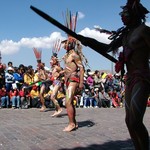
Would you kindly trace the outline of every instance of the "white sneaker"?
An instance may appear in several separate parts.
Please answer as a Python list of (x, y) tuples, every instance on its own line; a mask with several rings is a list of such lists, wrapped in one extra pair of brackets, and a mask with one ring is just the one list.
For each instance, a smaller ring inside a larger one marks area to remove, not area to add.
[(88, 108), (85, 106), (83, 106), (83, 108)]

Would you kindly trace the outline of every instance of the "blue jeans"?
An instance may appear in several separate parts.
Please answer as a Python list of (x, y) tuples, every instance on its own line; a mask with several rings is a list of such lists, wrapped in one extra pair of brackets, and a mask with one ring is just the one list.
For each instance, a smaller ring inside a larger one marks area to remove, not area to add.
[(84, 98), (84, 107), (89, 107), (90, 106), (91, 107), (96, 106), (95, 102), (96, 102), (94, 98), (88, 97), (89, 98)]
[(4, 84), (6, 85), (6, 91), (9, 92), (12, 88), (12, 83), (8, 83)]
[(91, 102), (89, 104), (91, 107), (95, 106), (95, 99), (93, 98), (89, 98), (89, 102)]
[(90, 104), (88, 104), (89, 102), (89, 98), (83, 98), (84, 106), (85, 107), (86, 107)]
[(98, 103), (96, 99), (94, 97), (93, 100), (93, 107), (99, 106), (98, 105)]
[(5, 107), (9, 107), (9, 97), (8, 96), (4, 96), (2, 97), (1, 98), (1, 106), (3, 107), (7, 106)]
[(12, 103), (12, 107), (16, 107), (19, 108), (20, 106), (20, 96), (13, 96), (11, 99)]

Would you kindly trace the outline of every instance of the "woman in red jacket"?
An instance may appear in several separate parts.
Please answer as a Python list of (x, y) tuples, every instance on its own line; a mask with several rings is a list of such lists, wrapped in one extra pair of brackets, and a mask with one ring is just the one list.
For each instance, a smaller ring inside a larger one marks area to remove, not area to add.
[(14, 108), (20, 108), (20, 101), (19, 90), (17, 88), (13, 88), (15, 89), (10, 90), (9, 94), (10, 96), (10, 100), (12, 103), (12, 108), (16, 109)]

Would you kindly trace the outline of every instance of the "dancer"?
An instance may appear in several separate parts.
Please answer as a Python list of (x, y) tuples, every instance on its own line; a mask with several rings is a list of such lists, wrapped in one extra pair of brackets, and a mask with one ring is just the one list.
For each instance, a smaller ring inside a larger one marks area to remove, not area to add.
[[(68, 116), (69, 120), (69, 123), (67, 127), (65, 127), (63, 131), (68, 132), (70, 132), (78, 128), (78, 125), (76, 121), (76, 112), (75, 107), (73, 104), (74, 97), (76, 94), (78, 92), (82, 90), (84, 85), (83, 83), (84, 79), (84, 67), (82, 63), (83, 59), (84, 61), (84, 62), (88, 64), (88, 63), (85, 57), (82, 53), (82, 48), (80, 42), (78, 41), (74, 38), (69, 35), (68, 34), (68, 39), (64, 41), (62, 41), (63, 46), (66, 51), (66, 53), (63, 58), (64, 59), (65, 67), (63, 71), (61, 73), (63, 72), (64, 74), (65, 85), (66, 91), (66, 99), (65, 103)], [(70, 30), (75, 31), (76, 29), (77, 17), (78, 13), (76, 13), (76, 15), (71, 14), (70, 10), (69, 12), (68, 10), (66, 13), (66, 25)], [(67, 21), (68, 19), (68, 23)]]
[(78, 88), (81, 90), (83, 87), (84, 69), (84, 67), (82, 63), (80, 55), (78, 55), (75, 51), (76, 38), (75, 40), (73, 37), (69, 37), (64, 43), (64, 49), (68, 50), (67, 51), (65, 56), (64, 57), (65, 67), (63, 71), (64, 71), (64, 75), (66, 88), (66, 107), (69, 120), (69, 125), (62, 131), (67, 131), (69, 132), (75, 129), (76, 129), (77, 125), (76, 120), (76, 112), (75, 107), (73, 104), (74, 97), (77, 91), (77, 87)]
[(124, 64), (126, 64), (127, 72), (125, 95), (125, 104), (126, 116), (125, 121), (134, 144), (136, 150), (149, 150), (149, 135), (147, 130), (143, 122), (143, 118), (146, 110), (147, 100), (150, 93), (150, 71), (149, 67), (150, 45), (150, 28), (145, 25), (145, 21), (146, 15), (149, 11), (137, 0), (128, 0), (127, 4), (121, 8), (124, 10), (120, 14), (123, 22), (125, 26), (121, 32), (119, 37), (111, 43), (113, 48), (117, 48), (118, 47), (123, 46), (123, 52), (120, 53), (119, 60), (116, 64), (116, 72), (121, 71), (123, 76), (124, 70)]
[(44, 95), (44, 91), (45, 93), (48, 87), (49, 89), (49, 82), (46, 82), (42, 83), (42, 81), (44, 81), (48, 80), (48, 75), (45, 70), (44, 67), (44, 63), (41, 62), (41, 59), (42, 51), (35, 48), (33, 48), (34, 53), (37, 60), (37, 66), (38, 76), (38, 80), (36, 82), (38, 81), (39, 82), (40, 90), (40, 100), (42, 105), (40, 111), (41, 112), (45, 112), (46, 110)]
[[(55, 113), (51, 115), (52, 117), (57, 116), (62, 112), (62, 109), (59, 104), (56, 98), (57, 94), (59, 89), (63, 86), (62, 83), (61, 78), (62, 80), (62, 74), (59, 73), (62, 71), (62, 67), (61, 69), (60, 64), (57, 56), (57, 52), (59, 52), (61, 44), (60, 42), (59, 44), (59, 40), (58, 40), (55, 45), (53, 49), (53, 54), (50, 61), (51, 68), (52, 72), (51, 75), (51, 79), (50, 79), (53, 83), (53, 87), (54, 85), (51, 96), (51, 100), (52, 100), (56, 108), (55, 112), (53, 112)], [(54, 51), (55, 49), (55, 53)]]

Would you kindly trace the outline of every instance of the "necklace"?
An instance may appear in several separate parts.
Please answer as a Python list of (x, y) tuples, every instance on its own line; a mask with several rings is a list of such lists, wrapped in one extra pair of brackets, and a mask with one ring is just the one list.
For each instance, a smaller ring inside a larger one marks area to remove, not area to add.
[(73, 50), (68, 50), (70, 51), (66, 53), (65, 60), (75, 51)]

